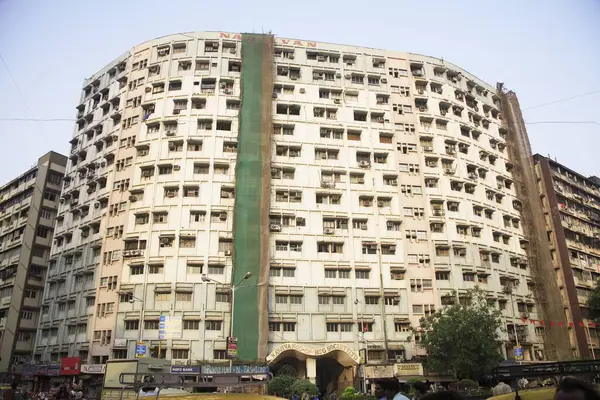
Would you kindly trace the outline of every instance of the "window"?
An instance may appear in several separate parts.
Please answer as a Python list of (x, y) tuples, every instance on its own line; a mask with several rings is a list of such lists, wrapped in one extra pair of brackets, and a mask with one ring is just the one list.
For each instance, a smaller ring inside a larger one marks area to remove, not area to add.
[(157, 302), (164, 301), (170, 301), (171, 299), (171, 293), (169, 292), (155, 292), (155, 301), (159, 301)]
[(131, 265), (130, 268), (130, 275), (134, 276), (135, 275), (140, 275), (144, 274), (144, 265)]
[(355, 278), (358, 279), (369, 279), (370, 275), (370, 271), (368, 270), (355, 270)]
[(436, 271), (436, 280), (449, 280), (450, 278), (450, 272), (446, 271)]
[(205, 321), (205, 329), (207, 330), (216, 331), (220, 331), (222, 326), (222, 321)]
[(283, 326), (283, 331), (286, 332), (294, 332), (296, 329), (296, 323), (294, 322), (285, 322), (281, 325)]
[(230, 294), (227, 292), (220, 292), (216, 293), (216, 302), (227, 303), (231, 302), (230, 301)]
[(195, 237), (187, 236), (181, 236), (179, 242), (179, 247), (182, 248), (195, 248), (196, 244), (196, 239)]
[(183, 323), (183, 329), (186, 330), (199, 330), (200, 328), (200, 321), (190, 320), (184, 320)]
[(366, 296), (364, 300), (366, 305), (378, 305), (379, 303), (379, 297), (377, 296)]
[(175, 300), (177, 301), (186, 302), (191, 302), (192, 300), (192, 293), (186, 292), (176, 292)]
[(395, 328), (395, 332), (409, 332), (411, 327), (410, 323), (408, 322), (397, 322), (394, 324)]
[(172, 359), (188, 359), (189, 357), (189, 350), (187, 349), (172, 349)]
[(158, 330), (159, 328), (159, 321), (157, 320), (144, 320), (144, 329), (147, 330)]
[(139, 320), (126, 320), (125, 323), (125, 330), (138, 330), (139, 328)]
[(201, 274), (203, 265), (201, 264), (187, 264), (186, 269), (187, 274)]

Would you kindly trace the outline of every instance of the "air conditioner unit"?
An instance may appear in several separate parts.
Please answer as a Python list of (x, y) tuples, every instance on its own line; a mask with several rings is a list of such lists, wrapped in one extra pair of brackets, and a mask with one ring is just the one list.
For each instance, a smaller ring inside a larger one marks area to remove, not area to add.
[(219, 47), (219, 43), (217, 42), (213, 42), (212, 45), (213, 48), (217, 48)]
[(339, 99), (334, 99), (334, 104), (341, 104), (341, 100)]
[(59, 202), (62, 204), (64, 204), (65, 200), (64, 198), (60, 198)]
[(324, 228), (323, 230), (324, 234), (334, 234), (335, 232), (336, 231), (332, 228)]
[(273, 223), (269, 225), (269, 227), (271, 232), (280, 232), (281, 230), (281, 225), (279, 224)]
[(181, 170), (181, 166), (177, 165), (174, 165), (173, 168), (174, 171), (178, 171)]
[(272, 98), (275, 99), (277, 99), (278, 98), (278, 94), (275, 92), (272, 93)]
[(100, 167), (104, 168), (104, 166), (105, 168), (107, 164), (106, 161), (102, 161), (100, 164)]
[(289, 53), (287, 57), (289, 59), (293, 60), (295, 57), (293, 53)]
[(94, 208), (98, 209), (98, 207), (99, 209), (101, 205), (100, 202), (95, 202), (94, 204)]
[(166, 195), (166, 197), (170, 198), (174, 198), (175, 197), (175, 193), (173, 192), (167, 192)]
[(300, 93), (304, 94), (306, 90), (304, 89), (306, 88), (300, 88), (299, 91)]
[(227, 213), (222, 213), (219, 215), (219, 219), (223, 221), (225, 221), (227, 218)]
[(224, 250), (224, 255), (227, 256), (231, 256), (231, 252), (230, 250), (226, 250), (225, 252)]
[(377, 206), (380, 207), (384, 207), (384, 202), (382, 201), (377, 201)]
[(132, 202), (136, 202), (138, 200), (137, 197), (138, 196), (132, 195), (130, 196), (129, 197), (129, 201)]
[(180, 114), (181, 110), (179, 109), (174, 109), (173, 112), (174, 115), (176, 115)]
[(398, 185), (396, 180), (391, 180), (390, 183), (391, 186), (396, 186)]
[(359, 164), (360, 167), (365, 168), (370, 167), (370, 165), (371, 165), (369, 161), (368, 161), (362, 160), (364, 161), (360, 161)]
[(166, 136), (175, 136), (175, 131), (166, 131)]
[(119, 139), (118, 135), (113, 135), (112, 138), (113, 141), (117, 141)]
[(387, 83), (387, 78), (381, 78), (380, 81), (382, 83)]
[(424, 94), (424, 90), (422, 89), (418, 89), (418, 94), (422, 94), (420, 95)]
[(152, 91), (152, 87), (149, 86), (145, 88), (145, 92), (148, 93)]
[(229, 52), (232, 54), (235, 54), (236, 52), (236, 48), (230, 48)]
[(345, 74), (345, 79), (351, 79), (352, 77), (352, 75), (350, 74)]

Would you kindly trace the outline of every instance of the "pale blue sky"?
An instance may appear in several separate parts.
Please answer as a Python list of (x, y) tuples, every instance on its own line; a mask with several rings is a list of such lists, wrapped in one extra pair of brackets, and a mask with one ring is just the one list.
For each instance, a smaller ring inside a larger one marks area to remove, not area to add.
[[(25, 105), (6, 70), (0, 62), (0, 118), (74, 118), (82, 80), (134, 45), (157, 36), (188, 31), (272, 32), (281, 37), (307, 39), (406, 51), (441, 57), (462, 67), (491, 84), (501, 80), (519, 95), (522, 109), (600, 89), (600, 0), (477, 0), (435, 1), (431, 0), (359, 1), (243, 1), (71, 0), (0, 0), (0, 51), (29, 106)], [(72, 122), (10, 122), (0, 120), (0, 184), (5, 182), (27, 168), (42, 154), (49, 150), (67, 153), (73, 129)], [(600, 147), (600, 124), (528, 125), (534, 153), (548, 154), (583, 174), (600, 174), (597, 158)], [(577, 99), (523, 112), (527, 121), (600, 121), (600, 92)]]

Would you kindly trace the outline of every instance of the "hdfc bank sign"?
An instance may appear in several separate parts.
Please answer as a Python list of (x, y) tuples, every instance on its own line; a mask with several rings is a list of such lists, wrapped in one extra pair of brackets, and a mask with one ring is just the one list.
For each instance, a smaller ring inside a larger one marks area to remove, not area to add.
[(80, 361), (80, 357), (64, 357), (61, 359), (60, 372), (61, 375), (79, 375), (81, 365)]

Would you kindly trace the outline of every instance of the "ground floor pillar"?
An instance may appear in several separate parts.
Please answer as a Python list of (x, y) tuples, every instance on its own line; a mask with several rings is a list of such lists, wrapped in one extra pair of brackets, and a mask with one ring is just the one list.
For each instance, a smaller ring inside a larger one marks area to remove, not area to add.
[(311, 383), (316, 384), (317, 371), (316, 364), (316, 359), (314, 358), (308, 357), (306, 360), (306, 376), (307, 378)]

